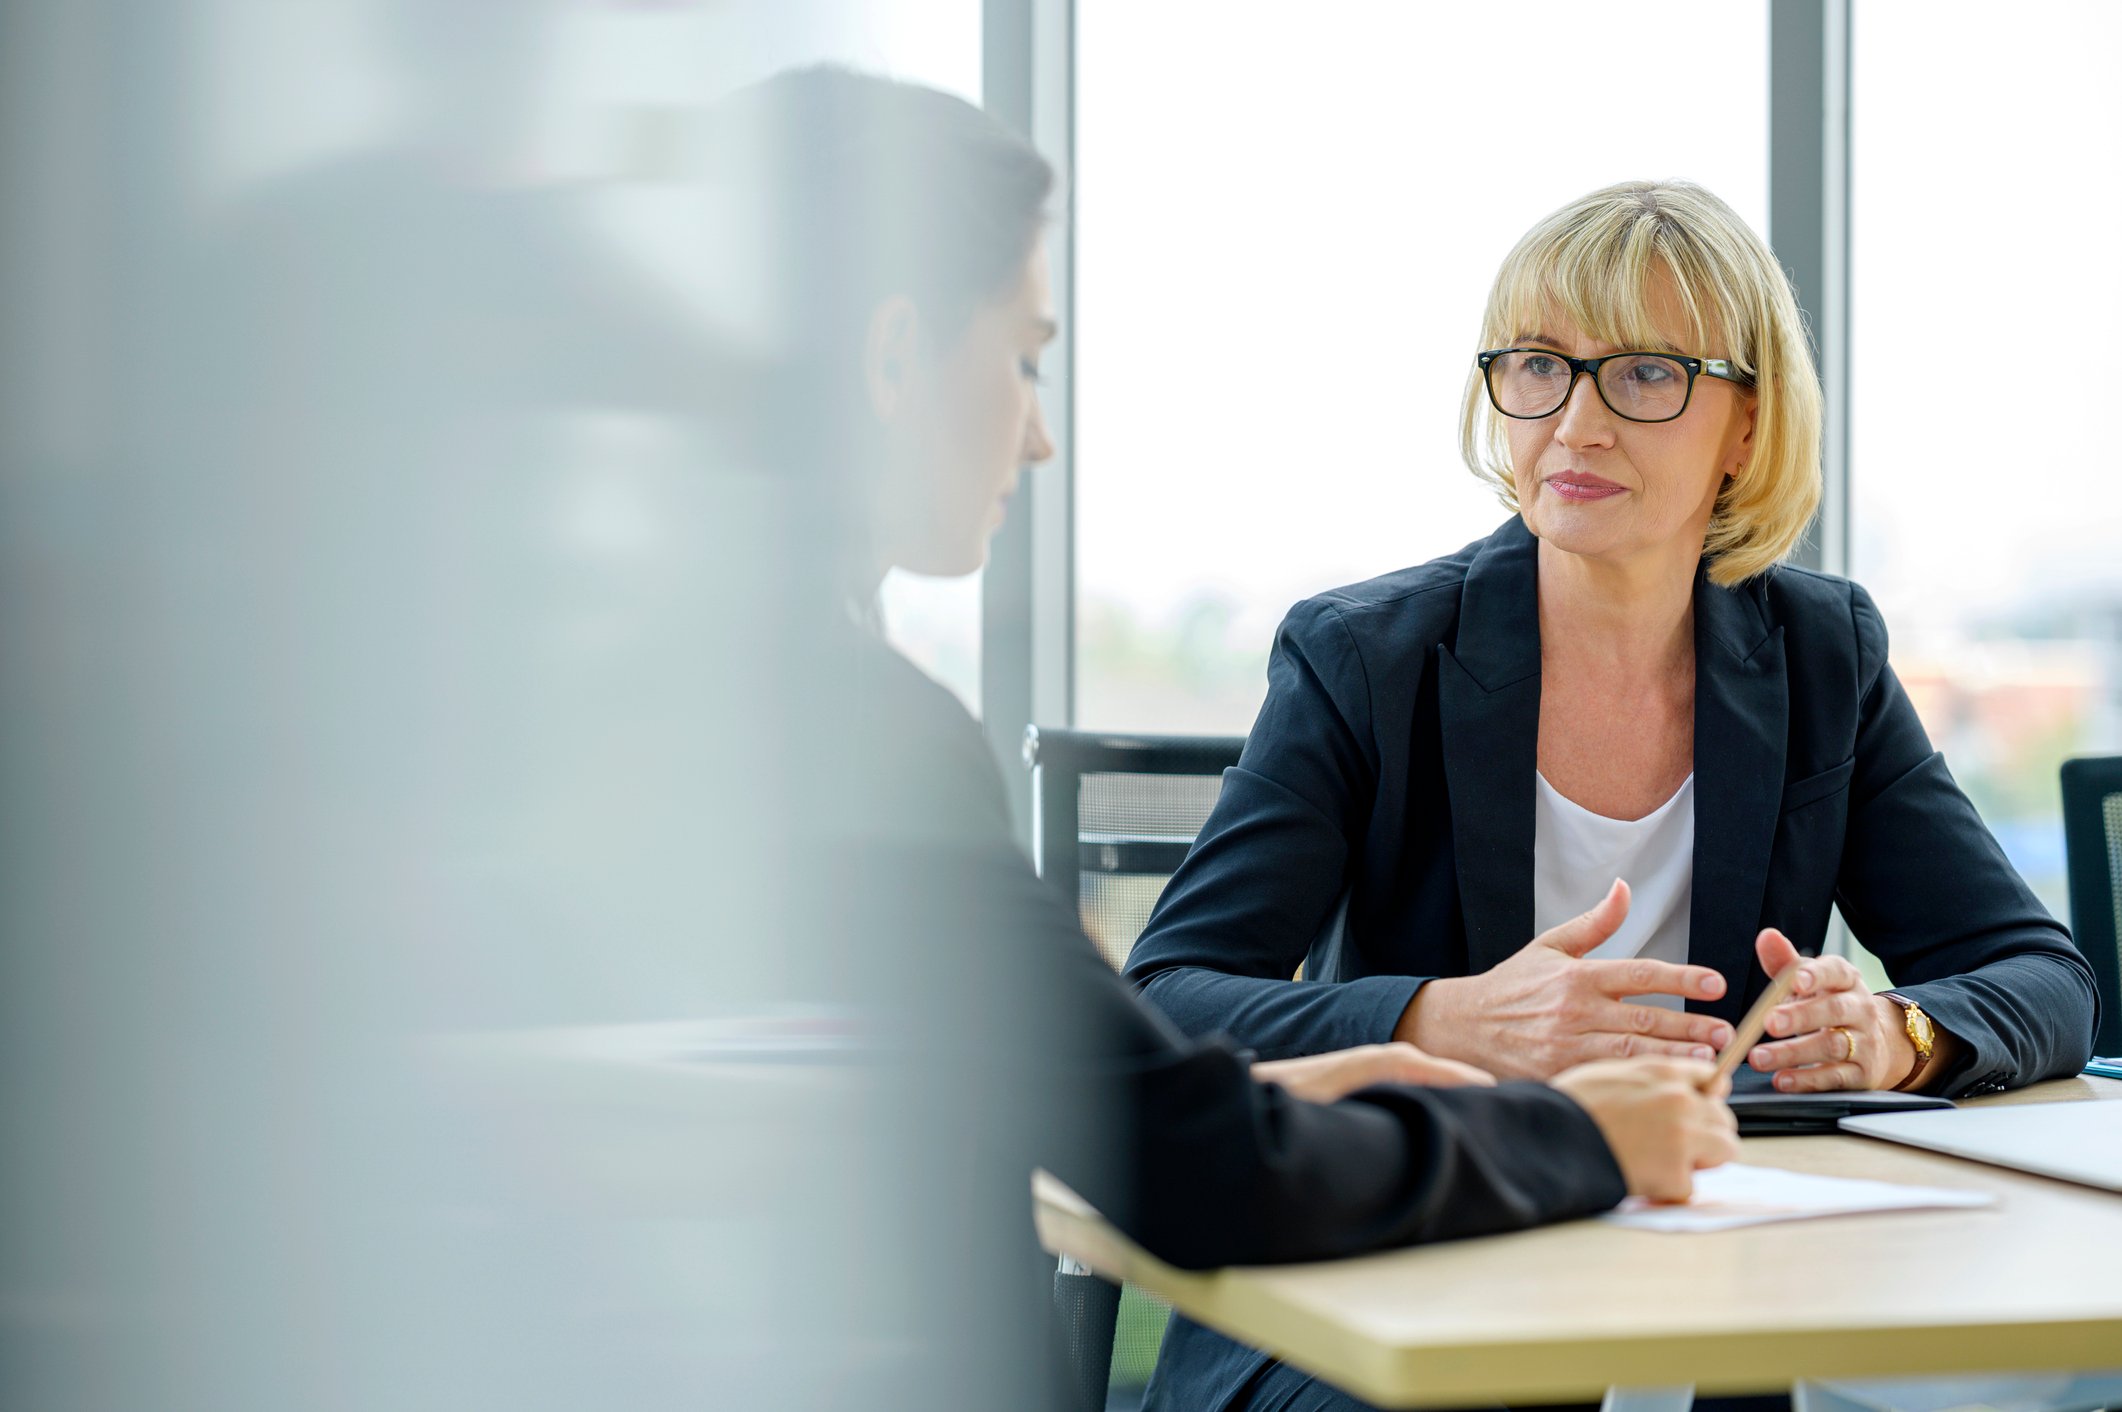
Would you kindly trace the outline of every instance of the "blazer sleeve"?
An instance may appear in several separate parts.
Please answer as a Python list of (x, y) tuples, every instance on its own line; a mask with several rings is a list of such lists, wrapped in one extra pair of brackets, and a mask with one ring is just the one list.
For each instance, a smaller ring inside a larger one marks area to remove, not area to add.
[(1237, 766), (1226, 772), (1219, 800), (1184, 863), (1171, 878), (1130, 957), (1125, 975), (1188, 1035), (1226, 1033), (1266, 1058), (1289, 1057), (1387, 1040), (1425, 977), (1374, 976), (1332, 983), (1291, 980), (1314, 940), (1333, 922), (1376, 790), (1379, 769), (1364, 662), (1337, 608), (1316, 598), (1292, 608), (1281, 627), (1269, 662), (1269, 693)]
[[(944, 1094), (930, 1142), (947, 1166), (1022, 1152), (1024, 1162), (1000, 1177), (1023, 1201), (1032, 1164), (1052, 1171), (1158, 1258), (1186, 1268), (1324, 1258), (1405, 1244), (1526, 1227), (1608, 1209), (1626, 1195), (1622, 1174), (1594, 1121), (1567, 1096), (1540, 1084), (1460, 1089), (1377, 1086), (1331, 1105), (1311, 1104), (1252, 1078), (1246, 1059), (1224, 1044), (1191, 1041), (1139, 997), (1095, 952), (1068, 905), (1006, 840), (1007, 817), (994, 764), (969, 717), (890, 787), (920, 788), (925, 829), (901, 824), (846, 852), (834, 868), (845, 931), (867, 942), (849, 962), (877, 966), (868, 994), (897, 997), (913, 1069)], [(933, 1092), (909, 1109), (917, 1115), (939, 1102)]]
[(1861, 696), (1846, 833), (1835, 898), (1854, 933), (1883, 963), (1896, 985), (1965, 1046), (1962, 1059), (1942, 1078), (1945, 1095), (2008, 1087), (2078, 1072), (2091, 1050), (2098, 1008), (2094, 977), (2067, 931), (2051, 917), (2014, 869), (1932, 745), (1887, 659), (1887, 630), (1868, 593), (1851, 584)]
[(1524, 1228), (1608, 1209), (1627, 1193), (1617, 1164), (1591, 1117), (1563, 1094), (1539, 1083), (1456, 1089), (1379, 1085), (1327, 1106), (1310, 1103), (1252, 1079), (1246, 1059), (1223, 1043), (1189, 1041), (1149, 1007), (1099, 958), (1059, 899), (1040, 886), (1017, 912), (1036, 956), (1037, 998), (1071, 1015), (1071, 1035), (1054, 1044), (1066, 1072), (1048, 1075), (1034, 1092), (1080, 1095), (1065, 1107), (1088, 1121), (1047, 1123), (1039, 1160), (1150, 1252), (1182, 1269), (1320, 1259), (1415, 1243)]
[(1250, 1079), (1241, 1061), (1218, 1045), (1173, 1052), (1146, 1063), (1137, 1078), (1132, 1140), (1139, 1155), (1131, 1187), (1089, 1198), (1151, 1252), (1181, 1268), (1323, 1259), (1415, 1243), (1525, 1228), (1611, 1208), (1626, 1194), (1622, 1175), (1591, 1118), (1560, 1092), (1536, 1083), (1453, 1090), (1381, 1085), (1327, 1106), (1312, 1104)]

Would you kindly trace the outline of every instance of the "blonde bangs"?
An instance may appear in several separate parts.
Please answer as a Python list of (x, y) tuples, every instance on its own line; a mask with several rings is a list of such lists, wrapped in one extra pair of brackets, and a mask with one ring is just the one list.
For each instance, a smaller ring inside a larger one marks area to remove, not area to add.
[[(1483, 320), (1481, 348), (1507, 347), (1560, 321), (1609, 346), (1726, 358), (1753, 380), (1758, 401), (1753, 453), (1739, 478), (1726, 486), (1713, 512), (1704, 548), (1713, 581), (1731, 587), (1783, 560), (1801, 537), (1819, 500), (1820, 391), (1798, 309), (1786, 276), (1762, 240), (1719, 198), (1693, 184), (1634, 182), (1606, 188), (1557, 211), (1535, 226), (1506, 257), (1494, 283)], [(1478, 369), (1469, 378), (1462, 410), (1461, 442), (1466, 462), (1514, 514), (1519, 510), (1502, 417), (1490, 407)], [(1674, 348), (1675, 332), (1691, 341)]]

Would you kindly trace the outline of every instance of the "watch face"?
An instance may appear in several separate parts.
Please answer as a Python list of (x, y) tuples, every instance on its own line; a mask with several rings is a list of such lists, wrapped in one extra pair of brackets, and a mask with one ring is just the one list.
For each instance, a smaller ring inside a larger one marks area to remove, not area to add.
[(1933, 1043), (1934, 1029), (1927, 1015), (1918, 1008), (1912, 1007), (1906, 1012), (1913, 1039), (1920, 1049), (1927, 1053)]

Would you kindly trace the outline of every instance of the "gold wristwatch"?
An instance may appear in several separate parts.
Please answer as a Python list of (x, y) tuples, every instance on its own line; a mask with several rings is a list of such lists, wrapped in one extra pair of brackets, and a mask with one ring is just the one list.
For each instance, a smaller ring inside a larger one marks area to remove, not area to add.
[(1935, 1051), (1935, 1029), (1929, 1018), (1912, 998), (1893, 991), (1881, 992), (1882, 997), (1902, 1007), (1907, 1035), (1917, 1054), (1916, 1063), (1908, 1075), (1895, 1087), (1895, 1091), (1914, 1091), (1926, 1075)]

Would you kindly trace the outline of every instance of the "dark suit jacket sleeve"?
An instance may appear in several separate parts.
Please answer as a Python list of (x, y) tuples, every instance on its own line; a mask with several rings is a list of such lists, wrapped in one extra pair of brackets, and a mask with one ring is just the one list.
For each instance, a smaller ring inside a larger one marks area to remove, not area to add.
[(1227, 772), (1220, 798), (1189, 856), (1170, 882), (1131, 956), (1126, 975), (1189, 1035), (1226, 1032), (1266, 1058), (1286, 1057), (1385, 1041), (1425, 977), (1376, 976), (1335, 983), (1291, 982), (1314, 938), (1330, 925), (1347, 881), (1351, 855), (1370, 808), (1379, 766), (1371, 724), (1369, 686), (1362, 659), (1336, 607), (1317, 599), (1295, 606), (1280, 629), (1269, 665), (1269, 692), (1238, 766)]
[(2089, 1054), (2096, 1027), (2097, 1001), (2093, 975), (2065, 929), (2050, 916), (2014, 869), (1934, 749), (1887, 659), (1887, 631), (1868, 594), (1851, 585), (1862, 695), (1837, 903), (1856, 936), (1881, 959), (1896, 984), (1967, 1048), (1939, 1091), (1952, 1095), (1978, 1088), (2013, 1086), (2077, 1072)]
[(1621, 1175), (1590, 1116), (1556, 1091), (1539, 1084), (1512, 1084), (1493, 1089), (1372, 1088), (1332, 1105), (1314, 1105), (1249, 1079), (1240, 1060), (1215, 1046), (1168, 1054), (1138, 1075), (1135, 1183), (1089, 1196), (1148, 1250), (1184, 1268), (1328, 1258), (1406, 1244), (1517, 1229), (1609, 1209), (1626, 1194)]
[[(1043, 889), (1016, 912), (1039, 962), (1036, 1000), (1070, 1014), (1086, 1047), (1040, 1086), (1050, 1094), (1076, 1089), (1087, 1124), (1052, 1124), (1041, 1161), (1160, 1259), (1185, 1268), (1326, 1258), (1404, 1244), (1516, 1229), (1607, 1209), (1626, 1195), (1621, 1175), (1593, 1120), (1569, 1099), (1542, 1084), (1511, 1084), (1492, 1089), (1371, 1088), (1332, 1105), (1316, 1105), (1252, 1080), (1245, 1060), (1222, 1044), (1188, 1041), (1139, 999), (1100, 959), (1059, 900)], [(1061, 1036), (1055, 1048), (1066, 1056), (1073, 1041)]]
[(945, 1145), (966, 1154), (1025, 1152), (1013, 1180), (1022, 1201), (1033, 1163), (1050, 1169), (1156, 1256), (1185, 1268), (1320, 1258), (1409, 1243), (1519, 1228), (1607, 1209), (1626, 1195), (1620, 1171), (1594, 1122), (1567, 1097), (1540, 1084), (1457, 1090), (1380, 1086), (1331, 1105), (1312, 1105), (1252, 1079), (1246, 1061), (1227, 1047), (1187, 1040), (1102, 961), (1068, 907), (1009, 842), (1000, 779), (977, 726), (939, 691), (899, 708), (884, 797), (911, 808), (832, 867), (849, 928), (884, 969), (877, 993), (902, 976), (906, 1023), (944, 1085), (963, 1095), (966, 1111)]

